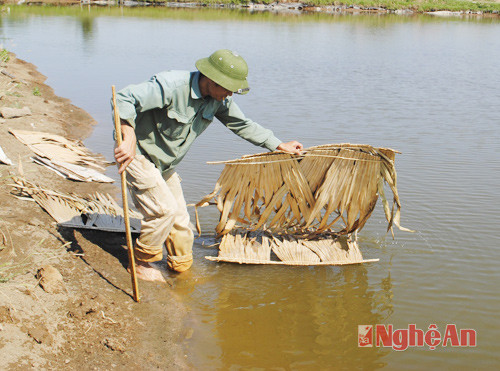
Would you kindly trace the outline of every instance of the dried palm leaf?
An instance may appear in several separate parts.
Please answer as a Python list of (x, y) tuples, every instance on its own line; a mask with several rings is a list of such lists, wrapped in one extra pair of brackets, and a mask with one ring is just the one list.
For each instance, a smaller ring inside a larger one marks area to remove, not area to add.
[(52, 160), (47, 159), (39, 156), (35, 156), (31, 158), (34, 162), (46, 167), (60, 175), (65, 178), (71, 179), (76, 181), (93, 182), (113, 183), (114, 181), (112, 178), (108, 177), (94, 169), (88, 168), (78, 165), (67, 163), (62, 161)]
[[(238, 220), (246, 220), (248, 230), (258, 230), (265, 226), (276, 232), (287, 232), (291, 226), (301, 235), (335, 231), (340, 234), (351, 233), (363, 227), (372, 212), (379, 193), (382, 197), (389, 230), (393, 224), (404, 230), (399, 224), (401, 206), (396, 185), (396, 172), (394, 167), (395, 151), (387, 148), (376, 148), (366, 145), (344, 143), (336, 145), (324, 145), (309, 148), (300, 156), (279, 152), (266, 153), (244, 156), (240, 159), (220, 162), (226, 165), (213, 192), (202, 199), (196, 206), (206, 206), (212, 199), (216, 198), (221, 215), (216, 231), (219, 237), (228, 233), (235, 227)], [(394, 212), (389, 208), (383, 192), (384, 181), (388, 184), (393, 194)], [(345, 224), (333, 229), (341, 221)]]
[[(336, 240), (326, 239), (316, 241), (296, 240), (288, 238), (281, 238), (273, 237), (271, 242), (266, 236), (255, 237), (251, 238), (246, 235), (243, 236), (236, 233), (228, 233), (222, 237), (219, 249), (218, 257), (206, 256), (206, 259), (219, 262), (227, 262), (243, 264), (292, 265), (341, 265), (367, 263), (379, 261), (379, 259), (363, 259), (357, 243), (347, 238), (341, 238)], [(274, 260), (271, 257), (271, 249), (276, 256)]]
[(5, 164), (8, 165), (12, 165), (12, 161), (7, 157), (3, 150), (1, 146), (0, 147), (0, 162)]
[[(31, 198), (37, 202), (44, 210), (48, 212), (59, 225), (68, 227), (100, 230), (114, 232), (124, 232), (125, 228), (123, 210), (110, 195), (98, 193), (84, 197), (73, 194), (67, 194), (43, 188), (27, 181), (23, 178), (14, 177), (13, 192), (16, 196), (27, 198)], [(140, 232), (140, 221), (142, 217), (139, 213), (130, 210), (131, 228), (133, 232)]]
[[(334, 145), (325, 145), (308, 148), (301, 156), (280, 152), (264, 153), (245, 156), (239, 159), (221, 162), (225, 167), (212, 193), (203, 198), (196, 206), (206, 206), (214, 198), (221, 214), (216, 230), (218, 237), (222, 237), (218, 261), (225, 261), (274, 264), (268, 257), (271, 250), (285, 264), (319, 264), (335, 262), (341, 264), (364, 262), (356, 242), (349, 239), (339, 240), (340, 235), (349, 236), (363, 227), (374, 210), (379, 194), (382, 200), (389, 231), (395, 225), (402, 230), (410, 231), (400, 226), (400, 212), (401, 206), (397, 190), (397, 179), (394, 164), (396, 151), (386, 148), (377, 148), (367, 145), (343, 143)], [(248, 236), (248, 231), (263, 231), (272, 235), (272, 240), (265, 243)], [(385, 197), (384, 183), (388, 184), (393, 194), (392, 208)]]

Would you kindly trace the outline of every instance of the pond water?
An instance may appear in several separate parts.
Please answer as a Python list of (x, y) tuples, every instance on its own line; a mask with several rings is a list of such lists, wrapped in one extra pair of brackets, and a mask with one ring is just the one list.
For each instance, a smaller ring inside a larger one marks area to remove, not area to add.
[[(186, 343), (188, 360), (195, 369), (355, 369), (491, 368), (500, 366), (500, 350), (495, 339), (500, 326), (499, 213), (500, 158), (499, 143), (500, 23), (497, 19), (346, 15), (279, 15), (223, 10), (84, 8), (68, 9), (15, 8), (0, 17), (0, 44), (38, 66), (58, 95), (70, 98), (74, 104), (87, 110), (99, 122), (86, 145), (112, 159), (112, 125), (109, 104), (112, 84), (119, 88), (148, 79), (154, 73), (168, 69), (194, 69), (194, 61), (220, 48), (234, 49), (245, 57), (250, 67), (251, 94), (235, 98), (245, 114), (270, 129), (282, 140), (299, 139), (306, 147), (320, 144), (350, 142), (400, 149), (396, 164), (400, 197), (403, 203), (402, 224), (418, 231), (414, 234), (397, 231), (395, 240), (386, 235), (381, 205), (358, 237), (365, 258), (380, 258), (379, 263), (341, 267), (298, 267), (244, 266), (207, 262), (203, 256), (215, 254), (209, 234), (217, 223), (217, 211), (206, 208), (200, 212), (205, 236), (195, 242), (195, 267), (174, 280), (174, 289), (184, 298), (192, 314), (194, 333)], [(214, 122), (198, 141), (178, 168), (188, 204), (210, 192), (222, 168), (204, 162), (229, 159), (260, 151)], [(446, 323), (477, 330), (476, 348), (410, 348), (403, 352), (381, 347), (357, 348), (358, 325), (393, 324), (395, 330), (414, 324), (425, 331), (435, 323), (443, 336)], [(151, 342), (162, 333), (161, 311), (154, 314)], [(161, 304), (161, 290), (153, 297)], [(154, 347), (161, 350), (160, 339)]]

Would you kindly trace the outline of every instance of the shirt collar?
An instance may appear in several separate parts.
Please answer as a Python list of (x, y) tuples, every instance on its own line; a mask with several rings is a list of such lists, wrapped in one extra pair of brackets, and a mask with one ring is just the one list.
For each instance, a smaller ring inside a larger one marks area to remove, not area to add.
[(195, 71), (193, 76), (191, 86), (191, 97), (194, 99), (202, 99), (203, 97), (200, 91), (199, 84), (200, 73), (199, 71)]

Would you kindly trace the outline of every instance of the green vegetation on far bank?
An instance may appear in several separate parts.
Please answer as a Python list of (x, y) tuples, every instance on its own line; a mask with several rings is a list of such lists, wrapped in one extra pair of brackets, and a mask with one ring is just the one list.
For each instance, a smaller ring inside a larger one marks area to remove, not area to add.
[[(143, 6), (129, 7), (86, 5), (68, 5), (49, 3), (43, 5), (43, 0), (32, 0), (35, 6), (31, 5), (28, 0), (26, 4), (20, 5), (0, 5), (0, 13), (6, 13), (7, 6), (9, 7), (9, 14), (29, 13), (34, 14), (38, 13), (58, 15), (81, 15), (83, 10), (91, 7), (93, 15), (125, 16), (124, 15), (166, 18), (195, 19), (211, 19), (215, 15), (219, 18), (234, 18), (247, 17), (258, 18), (262, 20), (269, 18), (275, 19), (281, 17), (287, 18), (299, 16), (305, 22), (306, 15), (323, 18), (336, 14), (359, 12), (393, 13), (400, 10), (402, 14), (411, 13), (421, 13), (441, 11), (459, 12), (463, 14), (471, 13), (479, 15), (483, 14), (493, 16), (492, 20), (500, 17), (500, 0), (482, 0), (478, 1), (460, 0), (344, 0), (340, 1), (324, 0), (313, 0), (278, 2), (270, 0), (261, 0), (257, 2), (252, 2), (245, 0), (200, 0), (171, 2), (162, 0), (135, 0), (157, 6)], [(298, 12), (286, 12), (287, 8), (298, 10)], [(0, 4), (7, 2), (12, 0), (0, 0)], [(93, 16), (89, 12), (87, 16)]]
[[(390, 10), (401, 10), (408, 9), (417, 12), (424, 12), (444, 10), (447, 11), (460, 11), (483, 12), (487, 13), (500, 12), (500, 2), (488, 0), (477, 1), (459, 0), (344, 0), (340, 1), (324, 0), (313, 0), (295, 1), (285, 1), (281, 4), (287, 5), (285, 3), (302, 4), (307, 7), (323, 7), (327, 6), (344, 7), (356, 6), (364, 9), (371, 8), (380, 8)], [(206, 0), (196, 1), (193, 2), (204, 4), (232, 4), (236, 5), (263, 4), (269, 5), (278, 2), (271, 0), (260, 0), (255, 2), (244, 0)], [(155, 2), (154, 0), (138, 0), (140, 1)], [(158, 2), (165, 2), (160, 0)]]
[[(390, 10), (397, 10), (410, 9), (417, 12), (425, 12), (445, 10), (446, 11), (464, 11), (493, 13), (495, 11), (500, 13), (500, 3), (492, 2), (482, 2), (458, 0), (423, 0), (421, 1), (407, 0), (344, 0), (343, 4), (356, 6), (369, 7), (379, 7)], [(320, 2), (328, 2), (325, 0), (313, 0)]]

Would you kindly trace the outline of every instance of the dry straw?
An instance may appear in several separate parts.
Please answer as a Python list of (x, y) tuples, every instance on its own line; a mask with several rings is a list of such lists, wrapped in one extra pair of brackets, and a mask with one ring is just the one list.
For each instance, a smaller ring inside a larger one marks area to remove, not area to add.
[[(283, 262), (316, 264), (330, 262), (363, 262), (355, 240), (343, 247), (334, 241), (340, 236), (351, 234), (362, 229), (373, 211), (380, 195), (389, 229), (393, 233), (393, 224), (403, 230), (410, 231), (400, 226), (400, 215), (401, 205), (397, 190), (397, 178), (394, 163), (396, 151), (388, 148), (376, 148), (368, 145), (334, 144), (308, 148), (301, 156), (282, 152), (274, 152), (245, 156), (240, 159), (220, 162), (225, 165), (212, 193), (204, 197), (196, 206), (203, 207), (214, 201), (220, 213), (220, 219), (215, 231), (218, 237), (229, 236), (222, 240), (218, 260), (245, 262), (270, 262), (269, 258), (256, 257), (261, 253), (245, 246), (254, 243), (237, 236), (250, 232), (265, 231), (272, 239), (270, 250)], [(384, 182), (388, 184), (393, 194), (391, 206), (385, 195)], [(266, 241), (257, 245), (267, 250)], [(230, 234), (234, 229), (237, 233)]]
[[(18, 197), (25, 198), (30, 198), (37, 202), (43, 209), (47, 211), (58, 224), (66, 227), (90, 229), (112, 232), (123, 232), (125, 229), (123, 209), (117, 203), (109, 194), (96, 193), (92, 195), (85, 196), (81, 196), (74, 194), (68, 194), (38, 186), (20, 177), (13, 177), (13, 194)], [(140, 220), (142, 216), (136, 212), (131, 212), (131, 219), (132, 229), (135, 233), (140, 231)]]

